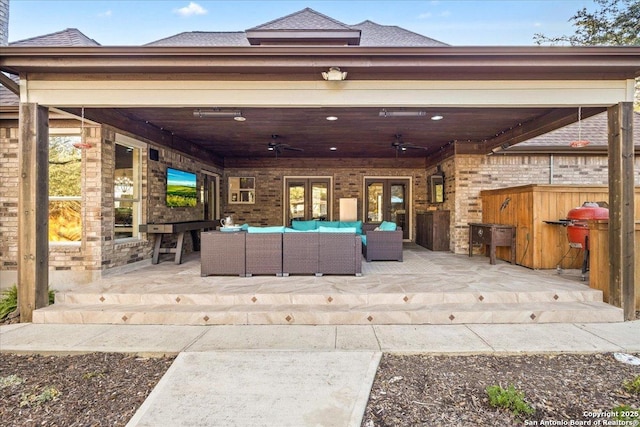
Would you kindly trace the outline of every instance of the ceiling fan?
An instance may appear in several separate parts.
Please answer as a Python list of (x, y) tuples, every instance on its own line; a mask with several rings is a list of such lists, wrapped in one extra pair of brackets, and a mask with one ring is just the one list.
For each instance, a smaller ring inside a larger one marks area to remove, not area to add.
[(279, 136), (275, 134), (271, 135), (272, 141), (268, 143), (268, 150), (276, 152), (276, 157), (281, 154), (284, 150), (293, 151), (297, 151), (301, 152), (305, 150), (297, 147), (293, 147), (288, 144), (276, 142)]
[(427, 147), (418, 146), (413, 144), (404, 142), (401, 134), (396, 134), (395, 136), (396, 140), (390, 145), (396, 150), (396, 158), (398, 155), (398, 153), (405, 153), (409, 149), (415, 149), (428, 150)]

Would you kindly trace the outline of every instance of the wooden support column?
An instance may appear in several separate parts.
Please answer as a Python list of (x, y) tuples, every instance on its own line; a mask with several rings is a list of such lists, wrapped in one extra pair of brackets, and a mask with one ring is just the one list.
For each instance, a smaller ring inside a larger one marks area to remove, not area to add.
[(632, 135), (633, 131), (633, 106), (631, 102), (624, 102), (608, 108), (608, 162), (609, 184), (609, 260), (610, 264), (609, 283), (609, 302), (614, 305), (623, 308), (625, 321), (635, 319), (634, 259), (634, 148)]
[(19, 141), (19, 176), (18, 229), (18, 302), (20, 313), (20, 322), (31, 322), (34, 309), (48, 306), (48, 154), (49, 150), (48, 109), (32, 103), (21, 103), (19, 113), (20, 136)]

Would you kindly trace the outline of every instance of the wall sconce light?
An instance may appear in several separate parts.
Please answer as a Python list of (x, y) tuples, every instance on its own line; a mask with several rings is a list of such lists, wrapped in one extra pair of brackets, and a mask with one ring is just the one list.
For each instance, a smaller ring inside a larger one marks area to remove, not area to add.
[(329, 71), (321, 73), (324, 80), (331, 81), (341, 81), (345, 80), (347, 76), (347, 72), (342, 72), (339, 67), (331, 67), (330, 66)]

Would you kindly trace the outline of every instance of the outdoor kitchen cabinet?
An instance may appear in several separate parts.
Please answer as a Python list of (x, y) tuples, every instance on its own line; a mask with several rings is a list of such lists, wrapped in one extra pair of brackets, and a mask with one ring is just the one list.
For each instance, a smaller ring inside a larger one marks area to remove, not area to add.
[(416, 243), (433, 251), (450, 251), (450, 211), (446, 210), (436, 210), (417, 214), (416, 231)]
[[(481, 191), (482, 207), (482, 223), (492, 223), (516, 226), (516, 264), (535, 269), (553, 269), (559, 266), (564, 269), (580, 269), (583, 261), (583, 253), (581, 249), (570, 248), (565, 226), (548, 224), (543, 221), (557, 221), (565, 218), (571, 209), (581, 206), (585, 202), (608, 202), (608, 187), (604, 185), (543, 185), (534, 184), (522, 186)], [(635, 217), (640, 219), (640, 187), (635, 188)], [(509, 248), (497, 248), (497, 256), (502, 259), (509, 259)]]

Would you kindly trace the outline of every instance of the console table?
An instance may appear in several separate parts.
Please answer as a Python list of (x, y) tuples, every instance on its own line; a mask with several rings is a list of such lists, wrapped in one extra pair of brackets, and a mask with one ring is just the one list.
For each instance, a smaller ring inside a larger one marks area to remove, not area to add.
[[(183, 245), (185, 232), (189, 231), (191, 233), (194, 251), (200, 251), (200, 242), (197, 231), (205, 229), (214, 228), (220, 223), (214, 220), (203, 220), (199, 221), (174, 222), (170, 223), (157, 223), (141, 224), (138, 231), (150, 234), (160, 234), (156, 238), (153, 253), (152, 264), (159, 264), (159, 257), (161, 253), (175, 253), (174, 264), (181, 264), (182, 260)], [(165, 248), (161, 247), (164, 236), (177, 233), (177, 239), (176, 246)]]
[(482, 223), (469, 223), (469, 257), (473, 256), (473, 244), (484, 244), (486, 253), (490, 258), (490, 264), (496, 264), (496, 247), (501, 246), (510, 247), (511, 258), (510, 263), (515, 265), (516, 257), (515, 253), (516, 243), (516, 237), (515, 226), (498, 224)]

